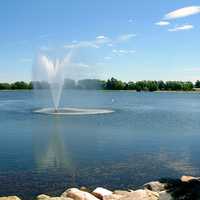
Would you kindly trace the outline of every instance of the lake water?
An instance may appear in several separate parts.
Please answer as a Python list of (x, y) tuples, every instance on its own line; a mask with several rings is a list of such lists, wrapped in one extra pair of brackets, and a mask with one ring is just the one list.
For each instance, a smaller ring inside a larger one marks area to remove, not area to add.
[(0, 195), (11, 195), (16, 194), (28, 200), (34, 196), (43, 193), (57, 195), (67, 188), (72, 187), (85, 186), (91, 188), (102, 186), (109, 189), (136, 188), (146, 182), (163, 177), (172, 177), (176, 178), (184, 174), (198, 176), (200, 175), (200, 94), (194, 93), (139, 93), (124, 91), (64, 91), (61, 102), (62, 106), (86, 108), (100, 108), (113, 109), (115, 113), (86, 116), (60, 116), (46, 115), (33, 113), (33, 111), (51, 105), (49, 93), (45, 91), (20, 91), (0, 92)]

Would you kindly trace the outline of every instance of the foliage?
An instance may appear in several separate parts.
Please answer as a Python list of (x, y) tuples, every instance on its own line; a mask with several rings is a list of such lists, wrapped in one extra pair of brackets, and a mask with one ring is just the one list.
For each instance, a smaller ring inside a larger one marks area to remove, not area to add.
[(200, 81), (198, 79), (195, 84), (195, 88), (200, 88)]
[[(63, 88), (66, 89), (94, 89), (115, 90), (134, 90), (139, 92), (142, 91), (151, 91), (149, 92), (158, 91), (190, 91), (194, 90), (194, 87), (199, 88), (200, 88), (200, 81), (196, 81), (195, 85), (194, 86), (192, 82), (174, 81), (167, 81), (165, 82), (161, 80), (157, 81), (146, 80), (134, 82), (130, 81), (131, 82), (124, 82), (115, 78), (112, 78), (105, 81), (97, 79), (85, 79), (77, 81), (70, 79), (65, 79), (64, 85)], [(43, 81), (39, 82), (40, 81), (34, 82), (26, 83), (22, 81), (21, 82), (17, 82), (9, 84), (10, 83), (0, 83), (0, 90), (10, 90), (29, 89), (33, 89), (33, 85), (35, 89), (46, 89), (50, 88), (48, 82)]]

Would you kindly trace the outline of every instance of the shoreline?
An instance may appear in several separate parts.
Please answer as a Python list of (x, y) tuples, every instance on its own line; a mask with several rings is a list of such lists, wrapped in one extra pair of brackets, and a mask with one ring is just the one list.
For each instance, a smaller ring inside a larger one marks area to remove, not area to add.
[[(127, 92), (144, 93), (200, 93), (200, 89), (198, 89), (191, 91), (175, 90), (177, 91), (171, 90), (165, 90), (149, 91), (144, 91), (128, 90), (107, 90), (101, 89), (103, 90), (87, 89), (63, 89), (63, 91), (66, 90), (83, 91), (99, 91), (110, 92), (108, 91), (115, 92)], [(18, 89), (14, 90), (0, 90), (0, 92), (17, 92), (15, 91), (20, 92), (18, 91), (25, 92), (23, 91), (29, 92), (34, 91), (34, 89)], [(47, 89), (39, 89), (42, 90), (49, 90)]]
[[(92, 191), (91, 191), (85, 187), (77, 188), (70, 188), (65, 190), (60, 196), (54, 197), (50, 196), (46, 194), (40, 194), (33, 199), (38, 200), (177, 200), (200, 200), (200, 177), (183, 176), (179, 179), (162, 179), (155, 181), (149, 182), (140, 187), (140, 189), (134, 190), (130, 188), (126, 190), (120, 190), (111, 191), (105, 188), (99, 187)], [(8, 196), (6, 197), (0, 197), (0, 200), (25, 200), (16, 196)]]

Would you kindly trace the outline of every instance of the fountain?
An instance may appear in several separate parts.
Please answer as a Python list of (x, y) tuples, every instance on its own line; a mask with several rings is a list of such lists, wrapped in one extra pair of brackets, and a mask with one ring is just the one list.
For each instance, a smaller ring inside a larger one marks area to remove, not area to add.
[(33, 71), (34, 83), (42, 82), (46, 82), (48, 85), (48, 89), (50, 90), (53, 104), (53, 108), (44, 108), (37, 110), (33, 111), (36, 113), (39, 113), (55, 115), (88, 115), (101, 114), (112, 113), (113, 111), (114, 110), (100, 109), (92, 109), (64, 107), (65, 108), (59, 107), (59, 105), (63, 89), (64, 82), (66, 77), (66, 72), (69, 72), (71, 68), (75, 68), (76, 64), (72, 63), (71, 64), (72, 51), (68, 54), (62, 59), (58, 59), (58, 58), (51, 60), (48, 56), (44, 55), (39, 55), (37, 58)]

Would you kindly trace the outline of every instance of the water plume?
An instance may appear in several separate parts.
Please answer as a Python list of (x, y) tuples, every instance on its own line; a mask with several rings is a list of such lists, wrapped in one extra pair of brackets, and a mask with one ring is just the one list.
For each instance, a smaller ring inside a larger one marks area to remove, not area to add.
[(67, 67), (69, 67), (72, 54), (70, 52), (67, 56), (62, 59), (57, 59), (59, 58), (53, 59), (55, 60), (49, 58), (47, 55), (41, 55), (43, 54), (38, 55), (37, 59), (36, 60), (35, 69), (33, 73), (34, 75), (34, 80), (35, 86), (37, 89), (37, 84), (40, 82), (47, 83), (51, 93), (54, 106), (55, 110), (57, 110), (58, 109), (61, 96), (63, 88), (65, 77), (65, 72)]

